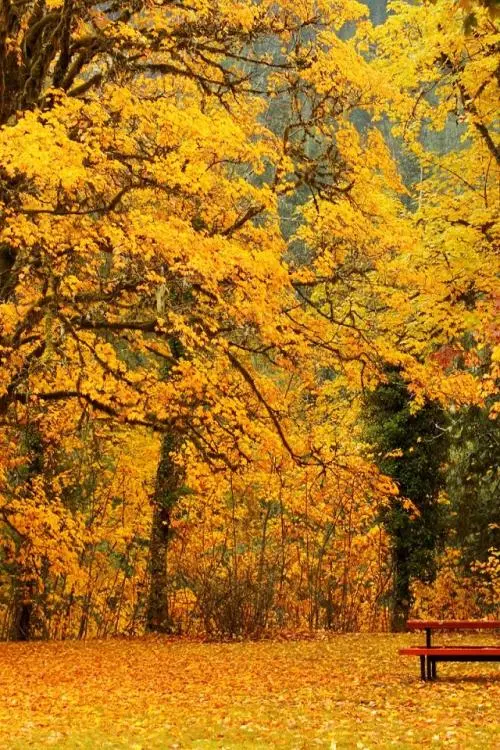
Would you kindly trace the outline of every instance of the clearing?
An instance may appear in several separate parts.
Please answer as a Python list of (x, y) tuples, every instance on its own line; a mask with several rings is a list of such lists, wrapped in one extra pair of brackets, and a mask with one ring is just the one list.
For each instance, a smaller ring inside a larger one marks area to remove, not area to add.
[[(455, 748), (489, 750), (500, 746), (500, 672), (498, 664), (441, 664), (437, 683), (421, 683), (417, 659), (398, 657), (397, 648), (419, 642), (418, 635), (363, 634), (325, 637), (317, 640), (208, 643), (163, 638), (55, 643), (0, 643), (0, 747), (10, 750), (50, 747), (63, 750), (162, 750), (178, 748), (337, 748)], [(463, 635), (463, 643), (495, 642), (495, 635)]]

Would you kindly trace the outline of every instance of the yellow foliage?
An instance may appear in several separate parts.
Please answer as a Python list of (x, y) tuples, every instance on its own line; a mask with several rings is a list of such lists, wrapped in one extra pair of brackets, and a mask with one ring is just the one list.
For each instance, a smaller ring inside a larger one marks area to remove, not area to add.
[[(497, 338), (498, 291), (495, 138), (494, 112), (498, 90), (491, 53), (499, 37), (486, 12), (479, 12), (478, 32), (469, 38), (452, 0), (420, 5), (397, 2), (385, 28), (375, 31), (365, 20), (366, 8), (353, 0), (237, 0), (196, 0), (188, 5), (126, 2), (119, 16), (99, 3), (69, 4), (55, 1), (0, 11), (0, 60), (8, 96), (0, 92), (0, 441), (0, 506), (8, 572), (2, 600), (35, 603), (40, 624), (56, 636), (134, 632), (142, 628), (149, 577), (148, 544), (158, 481), (160, 436), (177, 436), (173, 462), (186, 476), (171, 513), (172, 538), (169, 542), (170, 603), (182, 627), (200, 629), (200, 601), (206, 608), (205, 628), (220, 632), (229, 613), (209, 609), (229, 585), (254, 597), (243, 609), (242, 629), (325, 623), (344, 630), (374, 627), (383, 621), (382, 599), (390, 579), (388, 543), (376, 513), (397, 489), (367, 458), (358, 427), (363, 393), (380, 382), (385, 365), (400, 367), (418, 410), (428, 397), (446, 405), (485, 404), (495, 393), (499, 357), (487, 358)], [(404, 207), (409, 196), (375, 120), (390, 105), (394, 128), (423, 169), (413, 214)], [(438, 133), (457, 115), (464, 148), (441, 154), (423, 147), (422, 124)], [(268, 127), (268, 101), (284, 107), (284, 124)], [(264, 608), (261, 589), (267, 571), (280, 578)], [(282, 228), (290, 196), (295, 200), (293, 236)], [(357, 21), (358, 33), (342, 41), (333, 30)], [(353, 125), (353, 110), (360, 110), (368, 123), (362, 131)], [(361, 55), (375, 43), (380, 54), (375, 62)], [(276, 51), (261, 54), (258, 46), (271, 38)]]

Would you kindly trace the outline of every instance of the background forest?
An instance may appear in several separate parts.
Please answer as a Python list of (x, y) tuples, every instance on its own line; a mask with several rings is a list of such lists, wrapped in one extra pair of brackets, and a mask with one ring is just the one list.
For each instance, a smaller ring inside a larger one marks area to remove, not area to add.
[(500, 567), (498, 384), (500, 363), (498, 262), (500, 37), (496, 2), (446, 0), (360, 4), (354, 0), (0, 0), (0, 637), (4, 639), (65, 638), (158, 632), (234, 636), (320, 627), (344, 632), (402, 628), (409, 613), (471, 618), (498, 614)]

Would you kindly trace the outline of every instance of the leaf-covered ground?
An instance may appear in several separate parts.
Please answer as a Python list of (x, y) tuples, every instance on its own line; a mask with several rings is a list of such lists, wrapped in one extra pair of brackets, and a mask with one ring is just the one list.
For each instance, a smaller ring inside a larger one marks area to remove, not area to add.
[[(420, 641), (420, 636), (350, 635), (314, 640), (219, 644), (147, 639), (76, 643), (0, 644), (0, 747), (11, 750), (44, 747), (62, 748), (156, 750), (167, 748), (368, 748), (455, 748), (487, 750), (500, 747), (500, 670), (498, 664), (438, 664), (439, 680), (432, 684), (419, 681), (417, 659), (397, 656), (398, 646)], [(493, 642), (492, 636), (453, 636), (463, 642)]]

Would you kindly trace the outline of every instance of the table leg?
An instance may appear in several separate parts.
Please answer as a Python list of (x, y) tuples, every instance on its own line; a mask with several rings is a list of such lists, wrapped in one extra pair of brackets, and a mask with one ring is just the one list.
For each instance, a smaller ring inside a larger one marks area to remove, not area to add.
[(431, 657), (427, 656), (427, 680), (432, 680), (432, 661)]
[(421, 655), (420, 658), (421, 677), (425, 682), (426, 678), (426, 673), (425, 656)]
[[(433, 660), (428, 655), (426, 658), (426, 676), (427, 680), (433, 680)], [(426, 628), (426, 647), (431, 649), (432, 645), (432, 632), (431, 628)]]
[(433, 659), (431, 661), (431, 667), (432, 679), (435, 680), (437, 672), (436, 661), (437, 660)]

